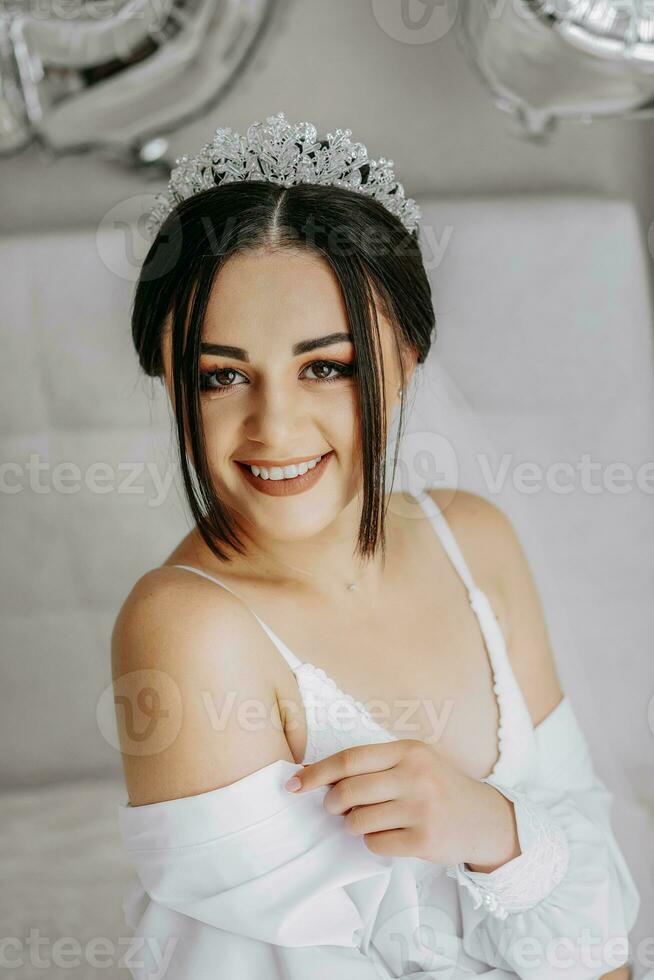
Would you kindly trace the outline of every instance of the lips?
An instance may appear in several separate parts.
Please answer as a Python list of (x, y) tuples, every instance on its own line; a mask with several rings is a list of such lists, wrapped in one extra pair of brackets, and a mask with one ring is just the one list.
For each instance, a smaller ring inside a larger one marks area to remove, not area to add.
[(253, 474), (249, 465), (235, 461), (249, 485), (264, 495), (281, 497), (299, 494), (308, 490), (317, 484), (335, 452), (331, 451), (321, 456), (320, 462), (304, 474), (289, 479), (275, 480), (265, 480)]

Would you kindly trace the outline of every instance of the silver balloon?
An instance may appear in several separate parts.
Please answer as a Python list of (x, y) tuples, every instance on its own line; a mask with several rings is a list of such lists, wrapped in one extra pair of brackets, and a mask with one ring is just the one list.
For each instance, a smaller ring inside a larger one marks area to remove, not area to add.
[(275, 0), (101, 0), (60, 0), (48, 9), (16, 0), (12, 11), (4, 3), (0, 17), (0, 155), (11, 155), (35, 140), (54, 155), (104, 148), (109, 155), (150, 163), (162, 155), (168, 145), (162, 136), (202, 115), (215, 106), (243, 67), (267, 25)]
[(557, 119), (566, 118), (586, 122), (597, 116), (650, 117), (654, 115), (654, 2), (650, 0), (481, 0), (462, 0), (457, 6), (456, 35), (470, 63), (490, 89), (497, 106), (513, 114), (519, 130), (532, 139), (543, 139), (553, 128)]

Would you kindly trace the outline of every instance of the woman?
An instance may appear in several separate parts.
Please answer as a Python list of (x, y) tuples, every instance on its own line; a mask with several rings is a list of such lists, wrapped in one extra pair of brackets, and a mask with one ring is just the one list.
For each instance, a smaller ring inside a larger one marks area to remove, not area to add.
[[(175, 978), (237, 975), (241, 978), (404, 977), (629, 977), (627, 935), (638, 913), (639, 897), (609, 824), (610, 795), (593, 771), (585, 739), (559, 683), (535, 586), (519, 541), (503, 511), (474, 494), (438, 489), (409, 501), (386, 490), (385, 456), (391, 417), (427, 356), (435, 333), (431, 294), (418, 243), (417, 212), (383, 159), (377, 164), (341, 130), (320, 140), (308, 123), (292, 127), (281, 114), (249, 128), (246, 140), (226, 129), (174, 173), (154, 223), (158, 230), (136, 290), (132, 322), (135, 345), (145, 373), (163, 379), (176, 416), (181, 468), (195, 526), (165, 562), (138, 580), (121, 609), (113, 634), (113, 670), (129, 805), (120, 808), (121, 831), (141, 879), (126, 908), (127, 921), (154, 944), (132, 975), (148, 977), (170, 965)], [(150, 717), (144, 737), (134, 734), (133, 705)]]

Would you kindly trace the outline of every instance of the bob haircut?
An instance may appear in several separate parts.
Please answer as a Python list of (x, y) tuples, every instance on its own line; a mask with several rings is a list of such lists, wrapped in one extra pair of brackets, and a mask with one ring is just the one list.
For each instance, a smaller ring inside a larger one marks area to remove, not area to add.
[[(288, 187), (272, 182), (250, 180), (217, 185), (180, 202), (164, 221), (145, 258), (135, 290), (131, 319), (132, 338), (144, 373), (164, 381), (162, 345), (166, 321), (172, 313), (171, 364), (179, 456), (187, 500), (201, 536), (219, 560), (231, 560), (220, 544), (231, 546), (239, 555), (246, 553), (228, 508), (219, 500), (209, 471), (201, 412), (198, 366), (203, 323), (213, 283), (228, 257), (250, 250), (308, 249), (330, 263), (342, 290), (355, 355), (360, 455), (363, 474), (363, 505), (356, 550), (363, 558), (373, 557), (379, 545), (385, 557), (384, 504), (386, 470), (387, 410), (377, 308), (391, 324), (403, 390), (400, 407), (400, 433), (404, 414), (405, 365), (402, 354), (410, 353), (423, 363), (435, 336), (435, 320), (430, 287), (419, 248), (417, 231), (409, 233), (399, 219), (374, 199), (359, 192), (332, 186), (302, 183)], [(195, 469), (195, 484), (189, 466), (189, 455)], [(394, 477), (398, 453), (396, 448), (393, 467)]]

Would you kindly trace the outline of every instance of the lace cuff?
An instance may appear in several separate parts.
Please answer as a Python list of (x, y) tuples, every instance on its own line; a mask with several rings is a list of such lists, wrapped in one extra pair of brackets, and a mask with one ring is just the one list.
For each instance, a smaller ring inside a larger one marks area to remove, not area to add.
[(565, 833), (551, 818), (545, 806), (529, 802), (528, 796), (518, 791), (492, 783), (497, 790), (514, 803), (517, 830), (521, 851), (519, 855), (490, 873), (475, 872), (467, 869), (463, 863), (447, 866), (446, 875), (455, 879), (471, 893), (475, 908), (485, 905), (489, 913), (499, 919), (506, 919), (509, 914), (532, 908), (544, 899), (563, 878), (568, 868), (569, 850)]

